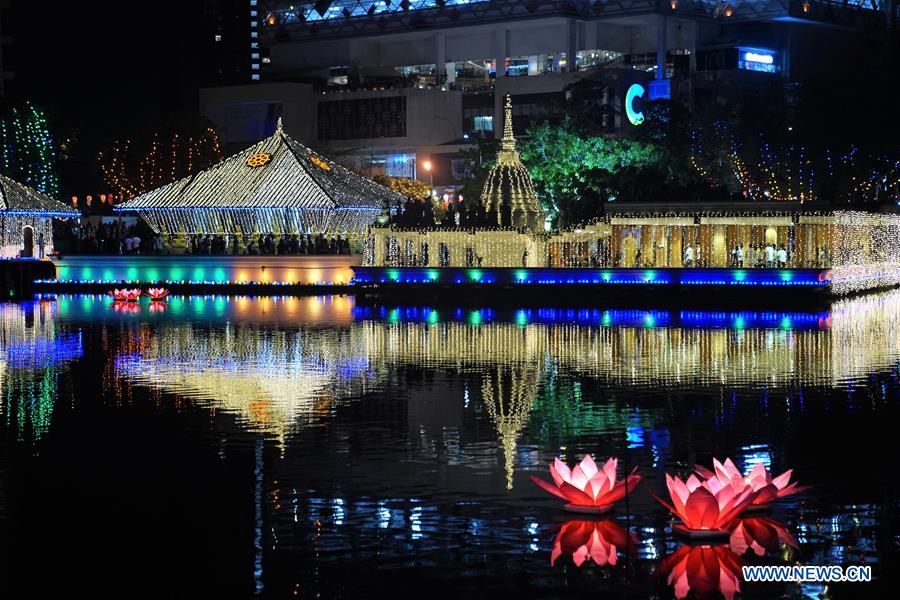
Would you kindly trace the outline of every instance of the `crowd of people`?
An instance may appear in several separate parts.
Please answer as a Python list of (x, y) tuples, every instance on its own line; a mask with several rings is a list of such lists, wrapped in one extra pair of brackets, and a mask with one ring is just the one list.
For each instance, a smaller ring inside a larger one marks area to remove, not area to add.
[(99, 223), (95, 225), (90, 222), (79, 225), (76, 232), (76, 245), (75, 252), (82, 254), (115, 254), (124, 255), (161, 254), (163, 250), (163, 238), (157, 234), (153, 236), (141, 235), (136, 227), (126, 227), (124, 223), (120, 221), (112, 223)]
[[(309, 235), (289, 234), (277, 236), (270, 234), (249, 236), (240, 244), (237, 236), (220, 234), (191, 234), (186, 241), (185, 253), (193, 255), (328, 255), (351, 254), (350, 241), (342, 236)], [(126, 227), (121, 221), (93, 225), (90, 221), (76, 227), (74, 253), (84, 254), (131, 255), (161, 255), (173, 253), (173, 247), (178, 245), (173, 235), (167, 240), (159, 233), (140, 231), (136, 226)]]
[(398, 206), (396, 211), (392, 216), (390, 222), (403, 227), (441, 228), (507, 227), (512, 226), (512, 214), (509, 205), (504, 205), (499, 212), (495, 210), (486, 210), (483, 204), (471, 207), (462, 202), (450, 203), (445, 213), (438, 223), (431, 201), (416, 201), (410, 200)]
[(351, 254), (351, 247), (348, 239), (342, 236), (326, 236), (322, 234), (310, 235), (288, 234), (277, 237), (271, 233), (266, 235), (252, 236), (242, 249), (236, 236), (194, 234), (190, 236), (187, 252), (194, 255), (329, 255)]

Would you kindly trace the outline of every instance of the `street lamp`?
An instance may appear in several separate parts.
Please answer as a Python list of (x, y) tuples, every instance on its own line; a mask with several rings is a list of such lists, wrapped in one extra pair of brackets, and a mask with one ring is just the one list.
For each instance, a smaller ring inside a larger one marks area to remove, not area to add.
[(422, 165), (425, 170), (429, 173), (430, 181), (430, 186), (433, 190), (434, 187), (433, 182), (433, 166), (431, 160), (425, 160)]

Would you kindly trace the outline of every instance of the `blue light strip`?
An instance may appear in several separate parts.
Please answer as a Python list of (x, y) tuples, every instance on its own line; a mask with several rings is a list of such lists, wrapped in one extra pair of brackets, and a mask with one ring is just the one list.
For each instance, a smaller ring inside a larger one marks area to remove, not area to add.
[(80, 217), (81, 212), (72, 210), (71, 212), (57, 211), (51, 211), (31, 210), (27, 211), (19, 210), (0, 210), (0, 216), (10, 215), (19, 216), (55, 217), (58, 218), (73, 218)]
[(809, 269), (733, 269), (711, 268), (651, 268), (639, 269), (619, 268), (597, 269), (579, 268), (573, 269), (535, 268), (461, 268), (451, 267), (437, 268), (415, 267), (353, 267), (354, 275), (353, 283), (359, 285), (383, 284), (388, 285), (404, 284), (479, 285), (656, 285), (660, 286), (681, 285), (742, 286), (791, 286), (824, 287), (831, 285), (831, 270)]

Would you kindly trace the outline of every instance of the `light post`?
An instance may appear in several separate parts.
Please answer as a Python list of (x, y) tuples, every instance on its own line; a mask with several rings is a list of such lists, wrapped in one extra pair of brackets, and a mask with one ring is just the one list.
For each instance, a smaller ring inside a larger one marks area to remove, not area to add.
[(433, 166), (431, 160), (425, 160), (422, 165), (424, 169), (428, 172), (430, 180), (430, 186), (433, 190), (434, 186), (433, 181)]

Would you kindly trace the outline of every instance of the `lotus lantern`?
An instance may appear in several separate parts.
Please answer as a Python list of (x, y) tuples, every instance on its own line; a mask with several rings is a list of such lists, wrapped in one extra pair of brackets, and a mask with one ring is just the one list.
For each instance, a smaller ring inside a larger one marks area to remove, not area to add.
[(161, 300), (165, 298), (169, 295), (169, 290), (165, 288), (150, 288), (146, 291), (152, 300), (157, 301)]
[(130, 289), (126, 288), (120, 289), (117, 288), (107, 293), (117, 301), (134, 302), (138, 301), (142, 291), (138, 288), (134, 288)]
[(641, 480), (641, 476), (636, 473), (636, 469), (624, 479), (617, 480), (617, 458), (609, 458), (600, 469), (589, 455), (585, 455), (580, 463), (571, 469), (556, 457), (550, 467), (550, 473), (554, 483), (552, 484), (533, 476), (531, 477), (534, 482), (548, 492), (568, 502), (564, 508), (571, 512), (594, 514), (602, 514), (610, 511), (614, 503), (632, 492)]
[(692, 538), (699, 539), (727, 537), (739, 514), (751, 505), (757, 494), (741, 478), (737, 478), (724, 485), (717, 479), (702, 480), (692, 473), (684, 482), (679, 477), (666, 474), (666, 483), (672, 503), (653, 495), (675, 515), (682, 520), (683, 525), (674, 525), (673, 530), (677, 533)]
[(774, 478), (762, 463), (758, 463), (748, 474), (743, 475), (730, 458), (726, 458), (724, 462), (720, 462), (716, 459), (713, 460), (714, 470), (711, 471), (699, 465), (695, 466), (695, 471), (701, 478), (719, 485), (733, 484), (741, 480), (753, 491), (758, 493), (749, 509), (767, 509), (774, 500), (798, 493), (808, 489), (808, 486), (799, 486), (797, 482), (790, 482), (792, 470), (788, 470)]

